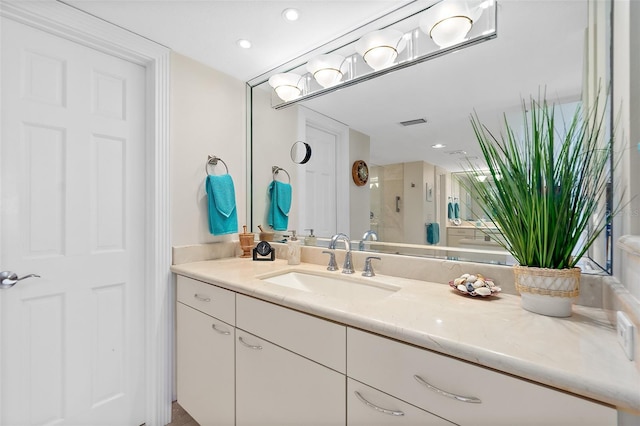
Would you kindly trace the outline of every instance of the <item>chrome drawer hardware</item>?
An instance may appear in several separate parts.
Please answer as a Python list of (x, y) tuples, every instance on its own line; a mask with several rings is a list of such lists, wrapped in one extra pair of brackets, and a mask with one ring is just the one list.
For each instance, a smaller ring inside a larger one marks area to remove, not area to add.
[(258, 345), (251, 345), (244, 341), (242, 337), (238, 337), (238, 340), (245, 346), (251, 349), (258, 350), (262, 350), (263, 348), (262, 346)]
[(225, 335), (229, 335), (231, 334), (230, 331), (228, 331), (222, 330), (216, 327), (216, 324), (212, 324), (212, 329), (220, 334)]
[(382, 408), (370, 402), (363, 397), (358, 391), (354, 391), (354, 393), (359, 400), (369, 407), (377, 411), (388, 415), (397, 416), (404, 416), (404, 412), (403, 411), (391, 410)]
[(414, 375), (414, 377), (418, 382), (426, 387), (431, 390), (443, 396), (463, 402), (470, 403), (480, 403), (482, 402), (479, 398), (467, 396), (463, 396), (451, 393), (440, 389), (430, 384), (418, 375)]
[(209, 302), (212, 300), (208, 297), (204, 296), (202, 296), (196, 293), (194, 296), (197, 300), (204, 302)]

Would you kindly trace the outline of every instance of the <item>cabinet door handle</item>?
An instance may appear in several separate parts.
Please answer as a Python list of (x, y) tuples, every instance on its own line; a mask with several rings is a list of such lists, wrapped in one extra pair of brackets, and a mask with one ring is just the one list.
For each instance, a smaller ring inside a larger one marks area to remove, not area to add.
[(231, 334), (230, 331), (228, 331), (222, 330), (216, 327), (216, 324), (212, 324), (212, 329), (220, 334), (225, 335), (229, 335)]
[(242, 337), (241, 336), (237, 338), (243, 345), (251, 349), (257, 350), (261, 350), (263, 349), (262, 346), (258, 345), (252, 345), (244, 341)]
[(366, 405), (371, 408), (377, 411), (388, 415), (397, 416), (404, 416), (405, 413), (403, 411), (395, 410), (391, 410), (383, 408), (380, 407), (370, 402), (363, 397), (358, 391), (354, 391), (354, 393), (359, 400)]
[(210, 298), (206, 296), (202, 296), (196, 293), (195, 295), (194, 293), (194, 298), (195, 298), (200, 301), (206, 302), (210, 302), (211, 300)]
[(426, 387), (431, 390), (443, 396), (457, 400), (462, 402), (471, 403), (481, 403), (481, 400), (478, 398), (470, 396), (463, 396), (451, 393), (438, 388), (430, 384), (418, 375), (414, 375), (414, 377), (418, 382)]

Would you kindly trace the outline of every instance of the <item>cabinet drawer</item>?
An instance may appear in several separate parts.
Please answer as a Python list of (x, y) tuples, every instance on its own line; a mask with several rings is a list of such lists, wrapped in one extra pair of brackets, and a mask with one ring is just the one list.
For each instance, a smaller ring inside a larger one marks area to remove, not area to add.
[(345, 355), (346, 349), (346, 327), (335, 323), (256, 299), (238, 294), (237, 299), (237, 327), (242, 329), (342, 373), (345, 373), (346, 367)]
[(345, 426), (346, 410), (346, 379), (344, 375), (242, 330), (237, 330), (236, 349), (236, 426)]
[(452, 423), (407, 403), (354, 380), (348, 378), (347, 403), (347, 426), (392, 426), (396, 425), (407, 426), (455, 426)]
[(200, 311), (215, 317), (231, 325), (235, 325), (235, 294), (234, 292), (186, 277), (177, 275), (177, 300)]
[(201, 425), (212, 425), (229, 426), (234, 425), (235, 413), (235, 372), (234, 368), (235, 348), (235, 332), (233, 327), (179, 302), (176, 309), (177, 324), (176, 341), (176, 383), (178, 403)]
[(447, 235), (450, 236), (459, 236), (469, 238), (474, 238), (475, 233), (475, 229), (469, 228), (462, 228), (448, 227), (447, 230)]
[(429, 351), (379, 336), (349, 328), (348, 332), (347, 375), (357, 380), (388, 393), (439, 416), (461, 425), (534, 425), (545, 424), (614, 426), (617, 422), (615, 409), (477, 366)]

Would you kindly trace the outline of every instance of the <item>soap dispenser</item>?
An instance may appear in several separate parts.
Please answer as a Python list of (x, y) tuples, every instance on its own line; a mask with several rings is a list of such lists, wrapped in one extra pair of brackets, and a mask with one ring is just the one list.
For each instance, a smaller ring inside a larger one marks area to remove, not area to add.
[(304, 241), (306, 246), (316, 246), (317, 244), (317, 240), (316, 236), (313, 233), (313, 229), (304, 229), (310, 231), (309, 235), (305, 237)]
[(291, 234), (291, 238), (287, 241), (288, 253), (288, 265), (296, 265), (300, 264), (301, 251), (300, 242), (296, 235), (296, 230), (290, 230)]

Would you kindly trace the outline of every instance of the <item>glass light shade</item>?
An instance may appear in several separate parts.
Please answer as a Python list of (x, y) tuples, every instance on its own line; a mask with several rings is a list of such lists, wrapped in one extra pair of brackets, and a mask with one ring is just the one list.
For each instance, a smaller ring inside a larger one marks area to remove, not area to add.
[(274, 88), (275, 91), (279, 98), (286, 102), (294, 99), (298, 97), (302, 94), (302, 78), (300, 75), (293, 73), (279, 73), (281, 74), (276, 74), (270, 77), (268, 81), (269, 85)]
[(314, 57), (307, 63), (307, 69), (313, 76), (316, 81), (323, 87), (330, 87), (338, 83), (342, 80), (344, 73), (345, 60), (344, 56), (337, 54), (326, 54)]
[(480, 17), (482, 10), (477, 0), (473, 1), (453, 0), (444, 0), (426, 11), (419, 24), (422, 31), (430, 36), (435, 43), (441, 47), (448, 47), (464, 41), (474, 22)]
[(379, 70), (387, 67), (393, 64), (399, 53), (403, 51), (406, 45), (406, 41), (403, 37), (403, 33), (397, 30), (388, 28), (386, 29), (371, 32), (365, 35), (356, 42), (355, 47), (356, 51), (361, 55), (369, 66), (375, 70)]

